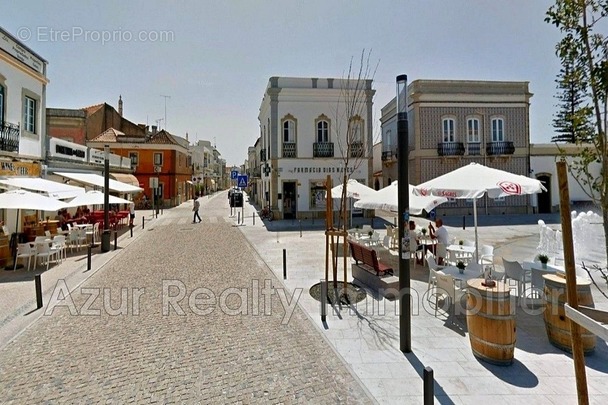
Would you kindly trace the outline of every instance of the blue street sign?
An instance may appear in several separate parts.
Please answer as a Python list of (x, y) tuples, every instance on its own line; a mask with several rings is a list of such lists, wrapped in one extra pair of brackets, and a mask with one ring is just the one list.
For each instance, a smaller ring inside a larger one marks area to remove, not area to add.
[(237, 178), (237, 187), (242, 188), (246, 188), (248, 183), (248, 176), (246, 175), (239, 175)]
[(232, 170), (231, 173), (231, 178), (232, 180), (236, 180), (238, 176), (238, 171), (236, 170)]

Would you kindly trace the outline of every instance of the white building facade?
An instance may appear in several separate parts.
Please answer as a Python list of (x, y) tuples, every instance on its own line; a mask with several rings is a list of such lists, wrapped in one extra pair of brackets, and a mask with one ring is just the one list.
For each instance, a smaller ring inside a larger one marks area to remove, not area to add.
[[(559, 208), (560, 200), (556, 162), (564, 158), (568, 164), (573, 161), (575, 156), (585, 147), (594, 148), (594, 145), (578, 145), (574, 144), (560, 143), (559, 146), (555, 144), (530, 144), (531, 177), (541, 181), (548, 191), (533, 196), (532, 205), (537, 212), (542, 213), (558, 212)], [(568, 185), (569, 199), (571, 203), (578, 203), (585, 202), (591, 205), (592, 199), (588, 194), (590, 189), (581, 185), (568, 170)], [(589, 173), (593, 176), (598, 178), (601, 174), (601, 163), (593, 162), (589, 164)]]
[(44, 155), (44, 148), (46, 132), (46, 86), (48, 82), (46, 75), (47, 62), (41, 57), (6, 31), (0, 28), (0, 152), (5, 156), (16, 156), (27, 159), (41, 159)]
[(260, 128), (259, 184), (256, 202), (262, 206), (270, 205), (277, 218), (289, 219), (322, 217), (326, 214), (325, 186), (327, 175), (331, 177), (333, 185), (341, 184), (345, 176), (372, 187), (372, 115), (373, 97), (372, 80), (353, 80), (322, 78), (271, 77), (262, 100), (259, 116)]
[(196, 187), (198, 191), (205, 195), (212, 193), (222, 188), (224, 174), (223, 173), (225, 166), (225, 161), (220, 158), (220, 153), (210, 141), (204, 140), (200, 140), (194, 145), (190, 146), (190, 150), (192, 154), (193, 176), (192, 182)]

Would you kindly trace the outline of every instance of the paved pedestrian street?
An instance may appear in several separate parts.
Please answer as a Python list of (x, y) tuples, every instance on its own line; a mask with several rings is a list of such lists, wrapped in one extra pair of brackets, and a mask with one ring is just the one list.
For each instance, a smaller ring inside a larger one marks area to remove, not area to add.
[(55, 285), (50, 306), (45, 302), (46, 313), (0, 351), (0, 390), (2, 403), (153, 403), (373, 403), (366, 391), (302, 310), (294, 305), (299, 292), (286, 292), (230, 219), (209, 221), (205, 214), (214, 209), (225, 209), (226, 201), (221, 198), (209, 201), (202, 211), (204, 223), (191, 225), (188, 209), (165, 210), (165, 217), (180, 215), (171, 221), (151, 221), (137, 238), (67, 297), (61, 280)]

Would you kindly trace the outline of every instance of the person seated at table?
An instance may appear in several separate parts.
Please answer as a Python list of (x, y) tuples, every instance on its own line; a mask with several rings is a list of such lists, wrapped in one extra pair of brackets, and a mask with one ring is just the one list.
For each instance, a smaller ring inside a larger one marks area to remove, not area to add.
[(58, 227), (59, 227), (63, 230), (68, 230), (66, 219), (64, 215), (64, 211), (63, 210), (59, 210), (56, 217), (55, 218), (58, 222)]
[(66, 221), (70, 220), (71, 218), (72, 220), (72, 217), (70, 213), (69, 213), (67, 209), (64, 209), (64, 213), (63, 214)]
[[(409, 223), (409, 231), (410, 245), (414, 243), (417, 245), (416, 252), (421, 251), (423, 250), (424, 246), (420, 244), (419, 236), (417, 232), (416, 231), (416, 225), (415, 221), (410, 220)], [(423, 259), (422, 257), (418, 258), (418, 253), (416, 253), (416, 263), (422, 265), (423, 263)]]
[(77, 218), (81, 218), (83, 215), (83, 211), (81, 206), (78, 206), (74, 216), (75, 220)]
[[(449, 238), (447, 230), (443, 225), (443, 222), (441, 218), (435, 220), (436, 230), (430, 222), (429, 225), (429, 234), (432, 239), (436, 239), (438, 244), (440, 243), (447, 247), (449, 244)], [(443, 265), (444, 259), (443, 257), (437, 257), (437, 261), (439, 265)]]

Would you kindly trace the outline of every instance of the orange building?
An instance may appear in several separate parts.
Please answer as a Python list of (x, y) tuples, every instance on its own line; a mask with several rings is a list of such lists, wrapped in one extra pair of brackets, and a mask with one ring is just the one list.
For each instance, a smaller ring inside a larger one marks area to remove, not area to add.
[[(191, 193), (192, 166), (188, 140), (171, 134), (164, 130), (159, 131), (153, 126), (152, 131), (144, 135), (128, 135), (111, 127), (87, 142), (87, 146), (103, 150), (105, 145), (109, 145), (111, 153), (130, 158), (133, 172), (140, 182), (140, 187), (144, 188), (143, 193), (149, 201), (152, 197), (153, 193), (150, 183), (150, 178), (158, 178), (157, 199), (162, 199), (165, 207), (174, 206), (186, 201)], [(140, 194), (136, 199), (140, 199), (144, 196)]]

